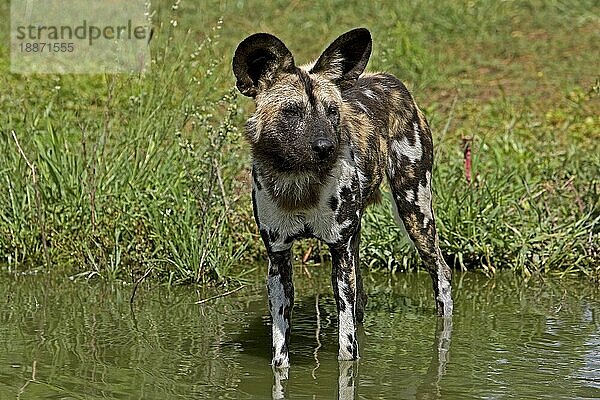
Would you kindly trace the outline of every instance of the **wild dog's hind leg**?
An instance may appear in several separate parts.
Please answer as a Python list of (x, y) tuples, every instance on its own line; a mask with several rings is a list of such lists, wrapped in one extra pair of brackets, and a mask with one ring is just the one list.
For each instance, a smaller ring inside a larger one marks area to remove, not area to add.
[(363, 302), (360, 306), (362, 310), (358, 311), (359, 296), (364, 296), (358, 290), (358, 258), (360, 229), (358, 229), (348, 241), (337, 244), (330, 244), (330, 250), (332, 258), (332, 284), (338, 312), (338, 327), (339, 349), (338, 358), (341, 360), (355, 360), (359, 358), (358, 351), (358, 344), (356, 334), (356, 326), (358, 321), (357, 313), (362, 314)]
[(393, 198), (399, 218), (416, 247), (432, 278), (438, 315), (451, 315), (453, 307), (451, 292), (451, 271), (442, 256), (432, 208), (431, 172), (433, 161), (433, 153), (431, 133), (424, 118), (417, 110), (414, 120), (401, 132), (391, 139), (389, 144), (388, 165), (387, 172)]

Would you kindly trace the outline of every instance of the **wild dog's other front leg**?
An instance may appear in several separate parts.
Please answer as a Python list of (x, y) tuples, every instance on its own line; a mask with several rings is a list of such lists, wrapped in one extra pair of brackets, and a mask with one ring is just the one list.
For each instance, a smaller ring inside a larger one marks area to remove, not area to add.
[(338, 360), (355, 360), (359, 358), (358, 349), (358, 344), (356, 335), (357, 315), (357, 297), (358, 292), (357, 287), (358, 249), (360, 229), (347, 241), (337, 244), (331, 244), (330, 248), (332, 259), (332, 284), (338, 312), (338, 327), (339, 349)]
[(280, 252), (269, 252), (268, 291), (270, 313), (272, 320), (272, 347), (273, 353), (272, 366), (278, 368), (284, 368), (289, 367), (289, 348), (291, 324), (291, 316), (294, 300), (294, 290), (292, 280), (291, 248)]

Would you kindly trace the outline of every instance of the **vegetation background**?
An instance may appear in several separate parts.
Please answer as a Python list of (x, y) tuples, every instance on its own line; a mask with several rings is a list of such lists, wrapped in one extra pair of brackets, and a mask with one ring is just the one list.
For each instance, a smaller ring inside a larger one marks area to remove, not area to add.
[[(600, 52), (600, 4), (595, 0), (435, 1), (197, 1), (153, 1), (152, 67), (140, 75), (19, 75), (9, 73), (9, 23), (0, 26), (0, 271), (11, 274), (50, 272), (76, 278), (98, 277), (133, 282), (145, 276), (157, 282), (210, 284), (240, 279), (263, 263), (262, 245), (252, 219), (249, 192), (249, 151), (242, 138), (243, 123), (252, 110), (252, 102), (236, 94), (230, 60), (237, 44), (247, 35), (260, 31), (272, 32), (288, 44), (299, 63), (311, 61), (336, 36), (359, 25), (370, 29), (375, 42), (369, 69), (388, 71), (404, 80), (431, 122), (435, 141), (434, 202), (440, 230), (442, 250), (454, 268), (483, 270), (490, 274), (500, 268), (510, 268), (527, 275), (540, 272), (581, 273), (600, 279), (600, 76), (597, 63)], [(395, 271), (419, 268), (419, 260), (394, 226), (388, 201), (367, 213), (362, 244), (362, 261), (370, 267)], [(310, 240), (297, 251), (299, 261), (318, 262), (327, 251)], [(465, 169), (465, 150), (468, 145), (472, 164), (469, 184)], [(0, 3), (0, 20), (9, 21), (9, 3)]]

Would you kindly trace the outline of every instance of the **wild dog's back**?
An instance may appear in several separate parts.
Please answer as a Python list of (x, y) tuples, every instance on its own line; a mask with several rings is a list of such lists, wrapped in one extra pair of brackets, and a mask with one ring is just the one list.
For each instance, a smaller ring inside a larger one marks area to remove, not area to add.
[[(387, 169), (389, 179), (410, 179), (422, 174), (417, 174), (416, 167), (424, 170), (432, 166), (432, 145), (430, 129), (425, 119), (405, 85), (395, 76), (385, 73), (365, 73), (358, 80), (356, 85), (342, 92), (344, 105), (350, 108), (343, 113), (346, 118), (345, 127), (357, 156), (357, 162), (362, 173), (363, 195), (368, 204), (378, 200), (378, 188)], [(422, 161), (416, 164), (416, 158)]]

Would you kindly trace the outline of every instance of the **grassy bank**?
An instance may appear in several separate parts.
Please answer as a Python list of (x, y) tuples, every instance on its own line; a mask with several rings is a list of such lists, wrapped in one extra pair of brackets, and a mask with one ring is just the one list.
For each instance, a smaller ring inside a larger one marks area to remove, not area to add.
[[(241, 135), (243, 122), (252, 109), (251, 101), (236, 96), (230, 65), (232, 52), (243, 37), (257, 31), (271, 31), (287, 42), (300, 63), (316, 56), (333, 37), (355, 26), (367, 26), (375, 36), (370, 69), (391, 71), (406, 81), (429, 118), (437, 147), (434, 177), (436, 211), (445, 255), (456, 267), (485, 269), (512, 268), (527, 274), (539, 271), (580, 272), (596, 278), (600, 273), (600, 204), (598, 199), (600, 163), (600, 92), (596, 58), (600, 51), (599, 6), (591, 0), (566, 7), (557, 1), (387, 3), (376, 7), (364, 2), (323, 1), (316, 6), (301, 2), (181, 2), (176, 5), (164, 2), (153, 4), (155, 31), (152, 47), (152, 67), (145, 75), (25, 76), (9, 74), (8, 26), (0, 32), (0, 182), (0, 269), (12, 272), (51, 271), (72, 276), (114, 278), (134, 281), (147, 274), (162, 282), (213, 282), (243, 276), (245, 267), (259, 261), (263, 251), (251, 216), (248, 176), (249, 154)], [(363, 261), (374, 268), (409, 269), (418, 266), (418, 257), (399, 239), (386, 203), (370, 211), (364, 225)], [(468, 143), (472, 159), (471, 184), (466, 181), (463, 150)], [(0, 13), (7, 21), (8, 5), (0, 5)]]

